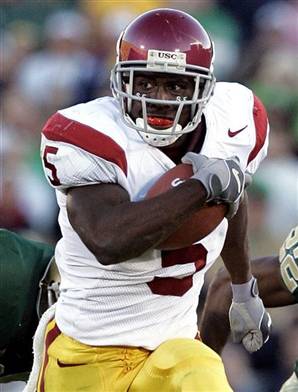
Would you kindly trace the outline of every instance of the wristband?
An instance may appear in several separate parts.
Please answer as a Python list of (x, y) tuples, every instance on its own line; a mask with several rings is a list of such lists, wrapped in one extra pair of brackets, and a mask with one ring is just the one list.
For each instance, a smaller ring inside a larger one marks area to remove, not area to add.
[(248, 282), (241, 284), (231, 284), (232, 291), (233, 295), (233, 300), (238, 303), (245, 302), (252, 298), (252, 297), (256, 297), (258, 295), (257, 282), (254, 276)]

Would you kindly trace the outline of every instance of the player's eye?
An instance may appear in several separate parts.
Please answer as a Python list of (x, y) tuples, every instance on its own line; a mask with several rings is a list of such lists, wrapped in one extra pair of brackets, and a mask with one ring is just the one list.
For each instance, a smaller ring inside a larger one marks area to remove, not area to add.
[(183, 90), (185, 90), (186, 86), (182, 84), (178, 83), (172, 83), (170, 84), (169, 84), (168, 88), (173, 91), (175, 92), (179, 92)]
[(173, 94), (181, 96), (190, 96), (192, 92), (192, 86), (188, 83), (181, 81), (172, 81), (174, 82), (170, 82), (167, 87), (169, 91)]
[(137, 81), (135, 87), (136, 91), (141, 92), (147, 92), (151, 90), (154, 87), (152, 82), (148, 80), (139, 80), (141, 81)]

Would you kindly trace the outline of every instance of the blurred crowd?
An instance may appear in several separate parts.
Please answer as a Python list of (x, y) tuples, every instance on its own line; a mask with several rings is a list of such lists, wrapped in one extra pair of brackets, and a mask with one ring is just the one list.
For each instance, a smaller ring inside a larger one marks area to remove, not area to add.
[[(49, 116), (59, 109), (104, 95), (111, 95), (109, 84), (110, 69), (115, 61), (115, 46), (117, 38), (122, 30), (134, 16), (148, 9), (159, 7), (170, 7), (184, 10), (197, 18), (210, 34), (215, 44), (215, 73), (218, 80), (240, 82), (249, 87), (261, 98), (267, 109), (271, 126), (270, 148), (268, 157), (259, 170), (250, 189), (250, 233), (252, 254), (260, 256), (277, 252), (281, 243), (291, 227), (298, 224), (298, 0), (232, 0), (160, 1), (156, 0), (120, 1), (63, 0), (57, 1), (1, 0), (0, 5), (3, 24), (1, 31), (1, 73), (0, 77), (1, 111), (0, 154), (0, 226), (21, 233), (28, 237), (54, 243), (59, 237), (55, 196), (43, 175), (39, 153), (40, 133), (43, 125)], [(271, 340), (260, 353), (249, 356), (240, 348), (230, 344), (226, 348), (224, 356), (228, 374), (236, 392), (276, 392), (283, 379), (291, 373), (294, 360), (298, 355), (298, 323), (297, 306), (286, 309), (278, 309), (271, 313), (276, 326)]]

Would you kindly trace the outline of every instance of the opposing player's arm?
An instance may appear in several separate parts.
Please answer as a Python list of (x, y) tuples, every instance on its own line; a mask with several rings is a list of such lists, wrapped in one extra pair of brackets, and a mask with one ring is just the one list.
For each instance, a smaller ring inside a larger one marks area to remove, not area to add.
[(257, 279), (260, 293), (260, 295), (266, 307), (281, 307), (290, 305), (295, 303), (295, 297), (290, 293), (288, 289), (285, 285), (281, 275), (281, 268), (278, 256), (270, 256), (256, 259), (252, 261), (252, 271), (254, 275)]
[(230, 277), (226, 269), (224, 268), (217, 272), (211, 283), (209, 285), (207, 295), (199, 324), (199, 328), (202, 341), (218, 353), (221, 354), (222, 351), (228, 339), (230, 332), (230, 328), (228, 312), (232, 301), (232, 292), (230, 284)]

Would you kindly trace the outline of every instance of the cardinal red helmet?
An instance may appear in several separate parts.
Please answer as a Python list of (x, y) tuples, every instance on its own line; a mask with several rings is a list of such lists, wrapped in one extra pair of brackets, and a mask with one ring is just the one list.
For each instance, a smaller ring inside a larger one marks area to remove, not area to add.
[[(117, 43), (117, 60), (111, 74), (111, 85), (114, 96), (120, 101), (123, 116), (126, 123), (137, 130), (145, 141), (152, 145), (159, 146), (171, 144), (180, 136), (195, 129), (200, 121), (203, 109), (210, 98), (214, 89), (215, 79), (213, 72), (213, 45), (207, 33), (198, 21), (184, 12), (172, 9), (155, 9), (141, 15), (131, 22), (122, 33)], [(154, 72), (172, 74), (181, 74), (195, 78), (194, 90), (192, 98), (179, 97), (174, 101), (149, 98), (143, 95), (133, 93), (133, 84), (134, 74), (138, 72)], [(160, 105), (169, 104), (177, 106), (175, 120), (170, 128), (161, 130), (152, 128), (147, 122), (147, 103)], [(131, 106), (133, 100), (142, 101), (143, 116), (134, 121), (130, 115)], [(187, 105), (191, 105), (191, 119), (183, 129), (179, 122), (181, 111)]]

